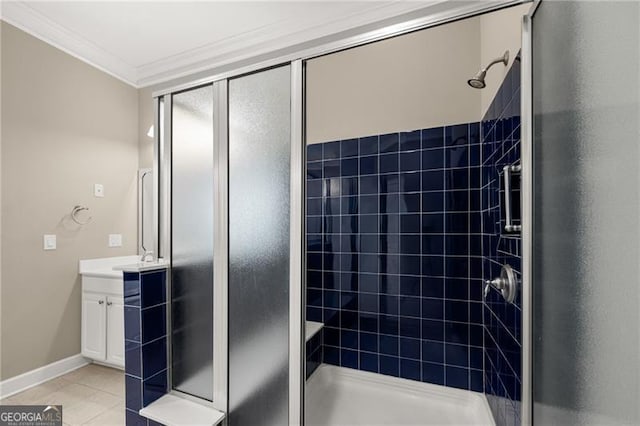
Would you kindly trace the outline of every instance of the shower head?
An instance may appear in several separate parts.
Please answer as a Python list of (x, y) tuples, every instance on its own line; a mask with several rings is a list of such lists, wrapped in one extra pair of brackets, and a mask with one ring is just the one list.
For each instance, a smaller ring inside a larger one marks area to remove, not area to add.
[(473, 88), (478, 89), (482, 89), (486, 87), (485, 79), (487, 71), (494, 65), (498, 63), (503, 63), (505, 66), (508, 65), (509, 55), (508, 49), (501, 57), (497, 58), (490, 62), (488, 66), (482, 69), (472, 78), (468, 80), (468, 84)]

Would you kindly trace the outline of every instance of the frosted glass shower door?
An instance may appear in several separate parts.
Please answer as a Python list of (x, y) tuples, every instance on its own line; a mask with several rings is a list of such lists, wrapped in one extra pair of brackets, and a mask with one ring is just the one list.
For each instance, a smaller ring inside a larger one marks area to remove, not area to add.
[(539, 425), (640, 424), (640, 332), (639, 233), (640, 51), (640, 2), (566, 2), (542, 1), (531, 20), (533, 138), (532, 151), (533, 252), (532, 269), (533, 423)]
[(228, 284), (229, 306), (229, 426), (256, 425), (288, 425), (289, 377), (289, 352), (290, 228), (291, 102), (291, 66), (283, 66), (229, 80), (228, 92), (229, 148), (229, 271)]
[(214, 175), (213, 86), (202, 87), (172, 95), (172, 165), (171, 169), (172, 187), (171, 210), (171, 343), (172, 386), (176, 390), (211, 401), (213, 397), (213, 273), (214, 231)]

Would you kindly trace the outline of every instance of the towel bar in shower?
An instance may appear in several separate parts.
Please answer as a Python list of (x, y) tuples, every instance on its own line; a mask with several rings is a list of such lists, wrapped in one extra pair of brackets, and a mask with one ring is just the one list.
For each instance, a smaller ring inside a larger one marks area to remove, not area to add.
[(512, 222), (511, 187), (511, 178), (512, 173), (521, 173), (521, 165), (508, 165), (503, 167), (504, 177), (504, 192), (505, 226), (504, 228), (505, 232), (521, 232), (521, 225), (514, 225)]

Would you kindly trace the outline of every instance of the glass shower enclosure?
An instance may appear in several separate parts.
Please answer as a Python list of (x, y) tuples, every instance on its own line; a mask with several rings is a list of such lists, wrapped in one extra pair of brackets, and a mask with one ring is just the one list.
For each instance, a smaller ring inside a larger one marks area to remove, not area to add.
[(158, 227), (160, 257), (170, 260), (169, 285), (170, 308), (167, 324), (169, 335), (170, 392), (195, 400), (226, 413), (228, 425), (261, 424), (282, 425), (300, 417), (301, 398), (302, 353), (289, 347), (302, 347), (302, 269), (300, 252), (302, 245), (302, 156), (300, 115), (294, 114), (297, 97), (294, 93), (295, 82), (301, 82), (301, 65), (289, 63), (253, 73), (218, 79), (209, 83), (157, 95), (157, 123), (160, 130), (156, 162), (159, 192)]

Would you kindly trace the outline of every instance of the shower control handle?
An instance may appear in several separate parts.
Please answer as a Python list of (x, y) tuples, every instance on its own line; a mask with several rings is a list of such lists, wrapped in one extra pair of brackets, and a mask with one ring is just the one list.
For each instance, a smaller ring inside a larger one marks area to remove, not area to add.
[(508, 265), (503, 265), (501, 272), (500, 277), (490, 280), (485, 281), (486, 287), (485, 285), (484, 295), (486, 299), (492, 287), (500, 292), (500, 293), (506, 302), (511, 303), (515, 301), (517, 294), (518, 281), (512, 268)]

